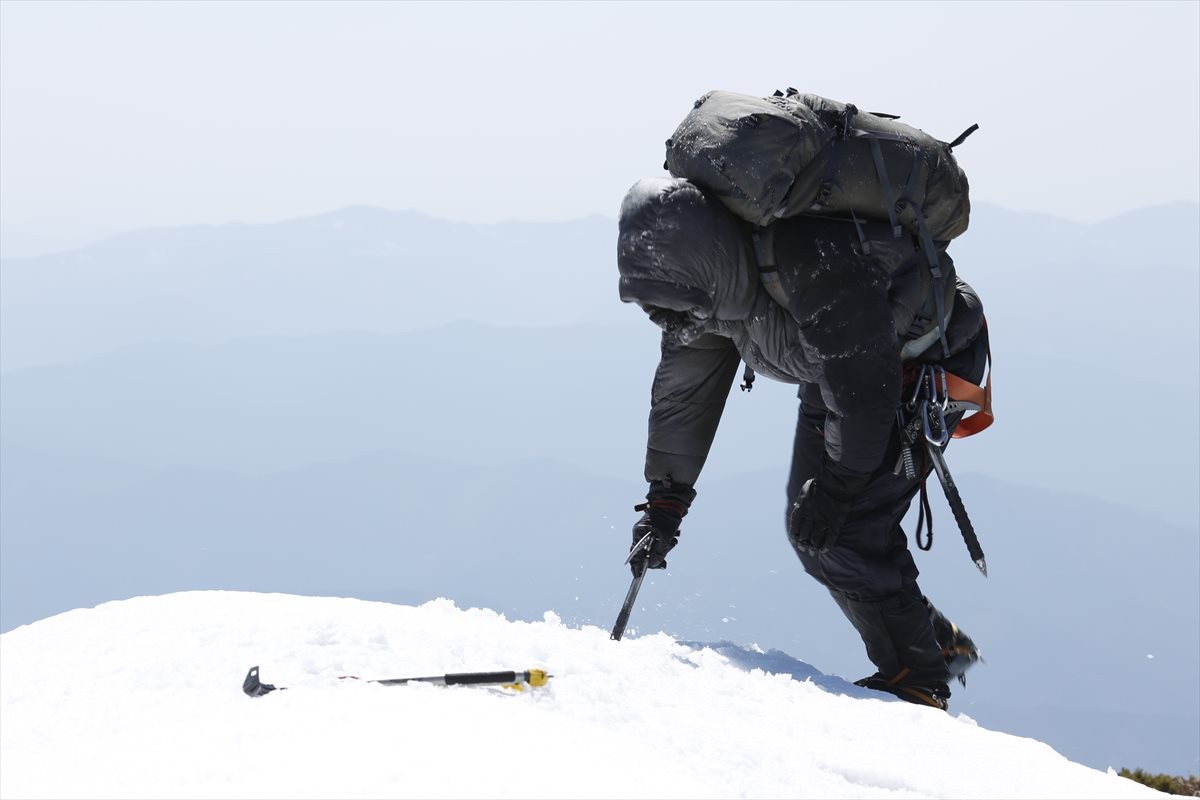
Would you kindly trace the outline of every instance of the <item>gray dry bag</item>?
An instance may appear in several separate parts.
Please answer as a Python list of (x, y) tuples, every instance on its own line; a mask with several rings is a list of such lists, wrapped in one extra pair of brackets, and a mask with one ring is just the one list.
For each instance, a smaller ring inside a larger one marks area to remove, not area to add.
[(977, 125), (951, 143), (943, 142), (888, 115), (860, 112), (856, 107), (790, 89), (765, 98), (719, 90), (711, 91), (700, 98), (667, 142), (665, 167), (675, 176), (684, 178), (715, 194), (734, 214), (757, 226), (766, 226), (776, 218), (815, 214), (891, 223), (895, 237), (905, 232), (919, 238), (923, 247), (938, 249), (967, 229), (970, 209), (967, 179), (951, 152)]

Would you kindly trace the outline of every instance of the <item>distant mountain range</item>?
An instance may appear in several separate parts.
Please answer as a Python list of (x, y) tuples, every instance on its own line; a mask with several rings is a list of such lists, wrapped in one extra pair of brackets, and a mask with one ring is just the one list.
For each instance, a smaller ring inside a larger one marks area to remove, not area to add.
[[(137, 231), (61, 254), (0, 261), (0, 366), (4, 371), (74, 360), (149, 341), (218, 342), (253, 336), (365, 332), (391, 334), (462, 321), (505, 326), (558, 326), (572, 324), (627, 324), (635, 312), (616, 301), (615, 221), (598, 216), (565, 223), (472, 225), (447, 222), (416, 213), (355, 207), (328, 214), (267, 225), (201, 226)], [(974, 210), (971, 228), (950, 247), (962, 275), (982, 293), (993, 327), (1010, 337), (997, 342), (1000, 356), (1021, 347), (1104, 364), (1141, 379), (1164, 366), (1195, 369), (1198, 348), (1196, 300), (1200, 279), (1200, 205), (1182, 203), (1131, 213), (1091, 226), (981, 204)]]
[(548, 326), (628, 321), (631, 313), (616, 299), (615, 222), (596, 217), (563, 224), (465, 225), (414, 214), (351, 207), (332, 214), (270, 225), (178, 228), (135, 232), (68, 253), (0, 263), (0, 359), (4, 370), (76, 360), (147, 342), (175, 341), (208, 344), (255, 336), (294, 336), (354, 332), (391, 334), (468, 321), (496, 325)]

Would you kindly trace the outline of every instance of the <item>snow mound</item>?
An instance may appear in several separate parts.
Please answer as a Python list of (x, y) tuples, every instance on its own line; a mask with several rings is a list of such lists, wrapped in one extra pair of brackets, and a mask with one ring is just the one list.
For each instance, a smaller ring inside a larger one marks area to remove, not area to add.
[[(136, 598), (72, 611), (0, 635), (0, 795), (7, 797), (221, 798), (312, 797), (726, 798), (731, 797), (911, 798), (925, 797), (1112, 798), (1165, 796), (1146, 787), (1069, 761), (1042, 743), (982, 729), (968, 718), (879, 697), (821, 673), (783, 653), (722, 643), (680, 643), (661, 633), (613, 642), (602, 628), (568, 628), (551, 612), (538, 622), (511, 621), (487, 609), (461, 609), (444, 598), (415, 607), (349, 599), (213, 591)], [(343, 674), (382, 678), (541, 668), (553, 674), (548, 686), (524, 691), (415, 684), (393, 687), (338, 679)], [(240, 690), (246, 671), (257, 664), (264, 680), (290, 689), (251, 699)]]

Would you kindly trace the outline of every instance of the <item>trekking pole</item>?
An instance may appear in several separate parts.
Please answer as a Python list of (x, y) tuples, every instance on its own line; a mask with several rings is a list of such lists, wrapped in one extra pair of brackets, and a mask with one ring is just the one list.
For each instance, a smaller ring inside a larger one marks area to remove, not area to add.
[[(425, 683), (448, 686), (457, 685), (498, 685), (523, 691), (523, 684), (535, 687), (546, 686), (551, 675), (539, 668), (522, 671), (508, 671), (465, 673), (453, 673), (436, 676), (383, 679), (370, 679), (365, 682), (389, 686), (411, 683)], [(288, 689), (284, 687), (261, 683), (259, 669), (256, 665), (250, 669), (243, 683), (243, 692), (252, 697), (259, 697), (272, 691)], [(342, 680), (363, 680), (356, 675), (338, 676)]]
[(987, 568), (984, 554), (959, 492), (946, 464), (941, 448), (928, 442), (927, 448), (935, 471), (941, 484), (956, 521), (959, 527), (971, 558), (983, 575), (987, 578)]
[(643, 580), (648, 567), (649, 555), (653, 531), (646, 534), (631, 550), (624, 563), (627, 565), (634, 561), (635, 557), (642, 556), (635, 569), (635, 573), (623, 604), (609, 638), (617, 642), (622, 638)]

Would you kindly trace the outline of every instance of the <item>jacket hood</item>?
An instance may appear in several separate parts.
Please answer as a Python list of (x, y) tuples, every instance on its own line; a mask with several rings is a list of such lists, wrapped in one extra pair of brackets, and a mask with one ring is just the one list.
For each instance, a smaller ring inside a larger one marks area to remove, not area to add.
[(705, 320), (741, 320), (751, 313), (758, 287), (758, 279), (750, 259), (749, 241), (738, 220), (718, 200), (703, 193), (696, 185), (680, 178), (651, 178), (638, 181), (626, 194), (619, 213), (618, 259), (620, 299), (643, 307), (683, 312)]

